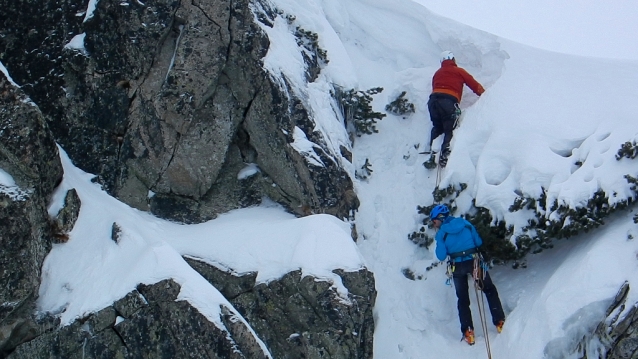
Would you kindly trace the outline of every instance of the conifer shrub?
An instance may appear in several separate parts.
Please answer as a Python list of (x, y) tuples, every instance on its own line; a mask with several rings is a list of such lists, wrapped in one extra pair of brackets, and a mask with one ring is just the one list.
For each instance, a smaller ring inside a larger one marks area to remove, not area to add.
[[(621, 147), (616, 155), (616, 160), (619, 161), (623, 158), (634, 159), (638, 156), (638, 146), (635, 140), (633, 141), (628, 141), (621, 145)], [(634, 193), (636, 198), (638, 198), (638, 180), (634, 177), (628, 174), (623, 177), (631, 184), (630, 188)], [(633, 218), (634, 223), (638, 223), (638, 213)]]
[(616, 155), (616, 160), (620, 161), (622, 158), (626, 158), (633, 159), (637, 157), (638, 157), (638, 146), (635, 140), (631, 142), (628, 141), (621, 145), (621, 147)]
[(443, 189), (434, 188), (433, 195), (440, 200), (429, 206), (417, 206), (417, 212), (425, 217), (422, 220), (420, 228), (416, 231), (413, 232), (408, 235), (408, 239), (420, 247), (423, 247), (429, 249), (430, 245), (434, 242), (434, 237), (427, 234), (427, 227), (431, 228), (431, 222), (429, 219), (429, 214), (434, 207), (439, 204), (445, 204), (453, 213), (456, 209), (456, 205), (455, 205), (452, 197), (448, 202), (440, 203), (450, 195), (455, 195), (455, 197), (467, 187), (466, 183), (462, 183), (456, 186), (451, 185)]
[[(297, 25), (295, 28), (294, 34), (297, 44), (302, 50), (301, 54), (307, 66), (306, 73), (306, 77), (307, 81), (312, 82), (316, 80), (322, 68), (329, 63), (327, 52), (319, 46), (319, 37), (317, 33), (304, 29)], [(295, 16), (290, 14), (285, 16), (288, 24), (293, 25), (296, 20)]]
[[(556, 199), (548, 200), (546, 188), (541, 188), (541, 194), (536, 198), (519, 195), (509, 207), (510, 213), (524, 210), (532, 213), (528, 223), (514, 235), (514, 228), (503, 221), (495, 220), (487, 209), (474, 205), (467, 213), (454, 215), (465, 218), (475, 226), (484, 243), (481, 249), (485, 258), (495, 264), (513, 263), (514, 268), (525, 266), (525, 256), (530, 253), (538, 253), (553, 247), (553, 241), (572, 237), (589, 231), (605, 224), (604, 219), (616, 211), (627, 210), (638, 198), (638, 177), (628, 174), (624, 176), (632, 193), (627, 199), (610, 201), (610, 196), (616, 197), (616, 193), (606, 193), (601, 189), (597, 190), (584, 205), (572, 208)], [(434, 205), (426, 206), (417, 206), (418, 213), (424, 215), (420, 229), (408, 235), (409, 239), (418, 245), (427, 248), (435, 241), (426, 229), (432, 227), (428, 215), (436, 204), (446, 204), (452, 213), (456, 212), (455, 200), (468, 185), (462, 183), (444, 188), (435, 188), (433, 192)], [(634, 159), (638, 156), (638, 147), (635, 141), (623, 143), (616, 157), (617, 161), (623, 158)], [(638, 224), (638, 213), (632, 217), (634, 222)]]
[[(604, 224), (604, 219), (614, 212), (627, 209), (638, 196), (638, 179), (626, 174), (625, 179), (631, 184), (630, 189), (634, 192), (634, 196), (610, 205), (609, 198), (603, 190), (596, 191), (584, 206), (571, 208), (554, 200), (551, 204), (547, 204), (547, 197), (544, 188), (541, 196), (537, 199), (518, 197), (509, 210), (513, 212), (523, 209), (529, 209), (533, 211), (535, 217), (528, 221), (528, 225), (522, 228), (522, 233), (516, 236), (516, 246), (520, 259), (528, 253), (538, 253), (553, 246), (552, 241), (556, 239), (566, 239), (582, 233), (585, 233)], [(552, 219), (548, 218), (550, 213)]]
[(375, 125), (378, 120), (381, 120), (387, 115), (379, 112), (373, 111), (371, 104), (373, 99), (372, 96), (383, 91), (383, 87), (377, 87), (364, 91), (354, 89), (344, 90), (337, 86), (332, 94), (336, 99), (339, 105), (345, 120), (346, 129), (355, 133), (357, 137), (366, 134), (379, 133)]
[[(432, 194), (435, 202), (442, 202), (446, 198), (450, 196), (454, 195), (455, 199), (463, 191), (467, 188), (467, 183), (460, 183), (457, 185), (452, 185), (452, 184), (445, 188), (440, 189), (438, 187), (434, 189)], [(452, 208), (449, 209), (452, 210)]]
[[(539, 247), (532, 252), (537, 253), (546, 248), (551, 248), (551, 239), (566, 239), (581, 233), (585, 233), (604, 224), (604, 218), (616, 211), (625, 209), (632, 204), (638, 193), (635, 186), (631, 187), (635, 194), (633, 198), (617, 202), (613, 205), (609, 205), (609, 198), (602, 189), (594, 193), (583, 207), (571, 208), (554, 200), (549, 209), (552, 219), (547, 218), (546, 214), (547, 210), (545, 200), (546, 196), (544, 192), (539, 200), (535, 200), (519, 197), (514, 203), (527, 203), (526, 208), (534, 210), (534, 218), (529, 220), (529, 224), (521, 230), (530, 238), (535, 238), (532, 242), (526, 238), (519, 239), (524, 247), (531, 247), (531, 243), (535, 243)], [(631, 176), (627, 175), (625, 177), (630, 183), (637, 180)], [(520, 210), (520, 206), (510, 206), (512, 212)]]
[(624, 177), (630, 185), (630, 189), (637, 197), (638, 195), (638, 180), (637, 178), (630, 175), (625, 175)]
[(329, 62), (327, 55), (327, 51), (323, 49), (319, 46), (318, 40), (319, 38), (317, 33), (307, 30), (297, 26), (295, 32), (295, 36), (297, 39), (297, 44), (307, 50), (310, 54), (318, 59), (318, 63), (322, 65), (328, 64)]
[(402, 271), (403, 274), (406, 278), (414, 281), (418, 279), (419, 280), (423, 279), (424, 278), (420, 275), (416, 275), (410, 268), (403, 268)]
[(391, 102), (385, 107), (386, 111), (395, 115), (400, 116), (407, 115), (415, 112), (415, 108), (414, 104), (410, 103), (405, 97), (407, 93), (406, 91), (403, 91), (396, 99)]
[[(553, 247), (553, 240), (566, 239), (604, 225), (604, 219), (616, 211), (626, 209), (633, 204), (638, 196), (638, 178), (626, 174), (625, 179), (631, 184), (630, 188), (634, 195), (626, 200), (619, 201), (610, 206), (609, 198), (604, 191), (599, 190), (581, 207), (571, 208), (555, 200), (548, 202), (545, 188), (538, 198), (519, 196), (509, 208), (510, 212), (530, 209), (534, 215), (515, 237), (514, 228), (503, 221), (494, 219), (488, 209), (474, 205), (468, 213), (454, 215), (464, 218), (472, 223), (483, 240), (482, 252), (486, 260), (495, 264), (503, 264), (511, 262), (514, 268), (525, 266), (525, 256), (530, 253), (536, 254)], [(428, 234), (427, 228), (433, 228), (428, 216), (433, 207), (439, 204), (446, 204), (452, 213), (456, 212), (455, 199), (467, 186), (461, 183), (432, 191), (436, 203), (428, 206), (417, 206), (418, 213), (424, 216), (420, 228), (407, 236), (409, 240), (421, 247), (429, 248), (434, 241), (433, 235)], [(638, 215), (634, 215), (633, 220), (638, 224)]]
[[(466, 213), (458, 216), (464, 218), (472, 223), (483, 240), (481, 251), (485, 259), (489, 262), (496, 264), (503, 264), (510, 261), (514, 261), (514, 267), (521, 266), (519, 262), (525, 255), (510, 241), (513, 231), (513, 227), (508, 225), (503, 221), (495, 221), (487, 208), (473, 206), (471, 213)], [(428, 235), (426, 228), (432, 228), (432, 223), (429, 218), (429, 213), (436, 205), (445, 204), (453, 214), (457, 209), (455, 201), (459, 194), (467, 188), (467, 184), (463, 183), (454, 185), (450, 185), (444, 188), (435, 188), (433, 196), (436, 202), (428, 206), (417, 206), (418, 213), (424, 216), (419, 230), (408, 235), (408, 239), (419, 246), (428, 249), (430, 245), (434, 242), (433, 236)]]
[[(494, 221), (488, 210), (484, 208), (474, 206), (472, 213), (467, 213), (460, 216), (466, 219), (472, 223), (483, 240), (483, 244), (481, 248), (485, 259), (496, 264), (501, 264), (512, 260), (517, 261), (522, 257), (515, 246), (510, 242), (513, 230), (513, 226), (507, 226), (503, 221)], [(408, 238), (414, 243), (427, 249), (434, 241), (433, 237), (427, 234), (426, 227), (432, 228), (432, 224), (429, 218), (429, 213), (436, 205), (445, 204), (453, 214), (457, 209), (455, 201), (459, 194), (467, 188), (467, 184), (463, 183), (454, 185), (450, 185), (444, 188), (435, 188), (433, 196), (436, 202), (428, 206), (417, 206), (418, 213), (424, 216), (419, 230), (408, 235)]]
[(373, 172), (371, 163), (370, 163), (368, 158), (367, 157), (364, 164), (359, 170), (355, 171), (355, 177), (358, 179), (362, 180), (366, 180), (372, 173)]
[(524, 257), (519, 248), (513, 245), (510, 239), (513, 233), (513, 226), (508, 226), (504, 221), (494, 220), (488, 209), (481, 207), (473, 207), (477, 210), (472, 214), (466, 214), (461, 216), (474, 225), (483, 242), (481, 247), (481, 251), (486, 261), (496, 264), (503, 264), (512, 261), (518, 261)]
[(426, 271), (429, 271), (439, 266), (442, 262), (433, 262), (432, 264), (426, 267)]
[(430, 236), (425, 233), (426, 229), (426, 227), (425, 226), (421, 226), (419, 230), (412, 233), (408, 235), (408, 239), (410, 240), (418, 246), (423, 247), (429, 250), (429, 246), (434, 242), (434, 238)]

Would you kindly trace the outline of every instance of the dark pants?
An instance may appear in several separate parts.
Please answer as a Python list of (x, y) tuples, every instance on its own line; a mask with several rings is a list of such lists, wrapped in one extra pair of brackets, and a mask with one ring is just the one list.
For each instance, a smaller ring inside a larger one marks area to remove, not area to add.
[[(468, 275), (472, 276), (474, 265), (473, 259), (461, 262), (455, 263), (455, 268), (453, 274), (453, 280), (458, 300), (457, 305), (462, 334), (467, 328), (474, 329), (470, 307), (470, 302), (468, 280)], [(486, 296), (493, 323), (496, 325), (499, 321), (504, 320), (505, 316), (502, 307), (497, 290), (490, 277), (489, 272), (486, 272), (482, 285), (483, 292)]]
[(442, 134), (444, 134), (444, 139), (441, 148), (441, 153), (445, 154), (449, 153), (449, 148), (456, 122), (456, 118), (455, 114), (457, 101), (453, 95), (434, 93), (430, 95), (428, 103), (428, 108), (433, 126), (430, 138), (430, 149), (435, 139)]

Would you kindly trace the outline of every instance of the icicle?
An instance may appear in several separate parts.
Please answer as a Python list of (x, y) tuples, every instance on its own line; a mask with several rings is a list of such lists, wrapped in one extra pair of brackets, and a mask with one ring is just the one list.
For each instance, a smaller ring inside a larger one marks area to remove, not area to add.
[(179, 28), (180, 32), (175, 45), (175, 49), (168, 68), (167, 73), (165, 77), (165, 83), (167, 80), (169, 75), (172, 68), (173, 67), (176, 54), (179, 44), (184, 29), (184, 25), (180, 25)]

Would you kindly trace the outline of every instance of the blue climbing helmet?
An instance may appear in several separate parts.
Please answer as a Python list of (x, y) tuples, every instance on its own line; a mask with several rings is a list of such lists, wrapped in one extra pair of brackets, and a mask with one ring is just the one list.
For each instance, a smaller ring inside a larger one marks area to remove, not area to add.
[(443, 217), (444, 218), (448, 216), (450, 212), (449, 211), (448, 207), (445, 205), (436, 205), (431, 211), (429, 216), (432, 221), (442, 215)]

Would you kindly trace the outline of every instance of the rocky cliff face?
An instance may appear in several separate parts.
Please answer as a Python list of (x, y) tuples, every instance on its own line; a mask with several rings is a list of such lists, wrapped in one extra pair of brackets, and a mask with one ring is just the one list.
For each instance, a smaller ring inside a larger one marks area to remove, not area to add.
[[(72, 1), (47, 2), (43, 7), (51, 11), (34, 10), (41, 6), (28, 0), (4, 1), (6, 29), (2, 29), (0, 59), (23, 89), (40, 107), (56, 138), (77, 166), (95, 175), (109, 192), (132, 206), (152, 212), (162, 217), (189, 223), (204, 221), (228, 210), (258, 203), (263, 196), (268, 196), (298, 214), (329, 213), (343, 218), (357, 206), (350, 178), (337, 159), (331, 157), (320, 134), (313, 132), (314, 122), (301, 102), (269, 77), (262, 67), (262, 59), (268, 50), (269, 40), (255, 22), (256, 18), (269, 27), (277, 13), (267, 5), (244, 0), (201, 2), (162, 0), (144, 2), (100, 0), (90, 19), (84, 11), (86, 4)], [(308, 138), (323, 149), (320, 155), (325, 166), (314, 166), (290, 146), (295, 127), (301, 128)], [(239, 180), (237, 174), (247, 163), (256, 163), (261, 171), (252, 177)]]
[[(150, 286), (142, 285), (109, 307), (60, 329), (51, 330), (17, 347), (7, 358), (196, 358), (228, 359), (297, 358), (320, 359), (372, 358), (372, 339), (373, 327), (371, 309), (376, 293), (369, 290), (372, 278), (369, 272), (343, 274), (351, 282), (347, 284), (356, 291), (357, 284), (368, 288), (363, 295), (350, 293), (348, 305), (329, 286), (308, 277), (300, 281), (300, 274), (295, 272), (268, 285), (253, 286), (255, 277), (249, 275), (250, 279), (232, 276), (200, 263), (195, 265), (203, 274), (215, 276), (215, 283), (227, 289), (231, 287), (242, 288), (241, 293), (234, 293), (233, 304), (243, 302), (253, 308), (240, 307), (241, 317), (229, 307), (221, 308), (221, 327), (211, 322), (185, 301), (176, 301), (181, 286), (169, 279)], [(51, 318), (44, 318), (37, 323), (45, 327)], [(228, 296), (233, 294), (231, 290), (223, 293)]]
[[(150, 286), (143, 285), (111, 306), (63, 328), (46, 333), (18, 347), (8, 358), (179, 358), (263, 358), (267, 358), (267, 354), (242, 322), (236, 321), (235, 326), (229, 326), (230, 330), (220, 329), (184, 301), (176, 301), (180, 286), (169, 279)], [(235, 319), (232, 314), (225, 314), (225, 319), (230, 322)]]
[(602, 358), (613, 359), (638, 359), (638, 303), (626, 303), (630, 289), (629, 283), (625, 282), (620, 288), (615, 297), (603, 302), (594, 303), (589, 307), (582, 308), (573, 316), (579, 318), (601, 312), (600, 321), (590, 328), (564, 325), (575, 334), (561, 338), (556, 339), (547, 344), (546, 353), (548, 358), (561, 358), (566, 357), (584, 359), (598, 359)]
[(64, 206), (53, 219), (48, 218), (47, 207), (56, 186), (61, 180), (62, 172), (57, 147), (38, 107), (19, 89), (2, 76), (0, 82), (2, 109), (0, 113), (0, 168), (15, 180), (15, 186), (0, 185), (0, 239), (1, 283), (5, 289), (0, 294), (0, 358), (167, 358), (190, 357), (224, 358), (371, 358), (374, 326), (372, 311), (376, 296), (373, 275), (365, 269), (355, 272), (337, 272), (349, 293), (347, 297), (340, 295), (330, 283), (310, 277), (301, 278), (301, 273), (296, 271), (268, 284), (255, 284), (256, 273), (240, 276), (225, 272), (192, 259), (186, 259), (188, 263), (220, 290), (229, 300), (229, 305), (221, 308), (221, 315), (216, 322), (205, 317), (187, 302), (177, 299), (181, 287), (171, 280), (149, 285), (142, 285), (112, 305), (64, 327), (59, 327), (59, 321), (50, 314), (37, 312), (35, 305), (42, 263), (52, 244), (65, 241), (79, 214), (81, 202), (75, 190), (69, 190), (65, 197)]
[(29, 316), (34, 311), (34, 302), (37, 297), (42, 264), (54, 240), (50, 225), (48, 221), (47, 205), (55, 187), (62, 180), (62, 168), (55, 143), (39, 109), (28, 99), (22, 91), (10, 83), (4, 75), (0, 72), (0, 169), (9, 174), (16, 183), (9, 186), (0, 182), (0, 289), (0, 354), (23, 341), (34, 337), (39, 331)]
[(274, 358), (286, 358), (290, 359), (303, 358), (315, 359), (324, 358), (346, 358), (357, 359), (372, 358), (372, 350), (374, 327), (372, 311), (376, 298), (373, 274), (365, 269), (356, 272), (336, 271), (348, 291), (348, 298), (341, 298), (331, 283), (308, 276), (302, 278), (300, 271), (290, 272), (280, 279), (267, 284), (263, 283), (255, 285), (256, 273), (237, 276), (192, 259), (186, 259), (190, 265), (224, 294), (258, 334), (267, 344)]
[[(141, 287), (109, 307), (60, 329), (55, 317), (37, 315), (35, 306), (42, 264), (53, 243), (66, 241), (82, 205), (74, 190), (67, 192), (64, 208), (51, 220), (46, 209), (62, 174), (56, 143), (62, 146), (76, 166), (97, 175), (96, 179), (108, 192), (132, 206), (169, 219), (190, 223), (205, 221), (229, 210), (256, 204), (266, 195), (299, 215), (324, 212), (345, 218), (358, 204), (349, 175), (328, 149), (321, 134), (313, 131), (315, 119), (281, 79), (273, 80), (261, 66), (270, 42), (259, 26), (271, 26), (277, 11), (264, 2), (243, 0), (188, 1), (98, 1), (96, 10), (87, 12), (87, 2), (70, 0), (0, 0), (0, 58), (19, 87), (0, 74), (0, 168), (15, 180), (16, 186), (0, 186), (0, 340), (0, 358), (93, 358), (188, 357), (233, 358), (371, 358), (372, 350), (374, 284), (371, 272), (339, 273), (350, 294), (342, 299), (329, 284), (295, 272), (267, 285), (255, 285), (254, 276), (237, 277), (195, 261), (189, 262), (224, 293), (232, 304), (222, 310), (221, 325), (211, 322), (185, 301), (175, 301), (180, 286), (171, 280)], [(312, 164), (291, 146), (296, 127), (317, 146), (323, 166)], [(316, 61), (308, 61), (310, 81), (321, 71)], [(250, 163), (260, 170), (252, 175), (237, 176)]]
[(593, 335), (593, 339), (584, 340), (579, 344), (577, 353), (581, 354), (581, 359), (595, 359), (604, 357), (610, 359), (633, 359), (638, 358), (638, 303), (628, 304), (626, 302), (630, 289), (629, 284), (625, 283), (620, 289), (616, 296), (606, 311), (606, 316), (596, 328)]

